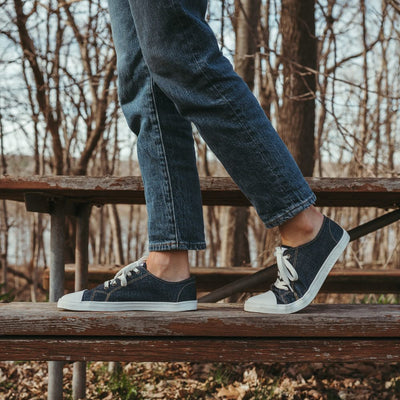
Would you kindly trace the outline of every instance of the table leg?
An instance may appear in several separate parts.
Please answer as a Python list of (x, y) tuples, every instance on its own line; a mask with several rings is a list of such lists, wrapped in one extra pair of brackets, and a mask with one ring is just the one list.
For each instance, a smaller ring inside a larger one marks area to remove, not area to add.
[[(60, 200), (54, 201), (54, 208), (51, 213), (51, 237), (50, 244), (51, 250), (49, 294), (49, 302), (56, 302), (64, 293), (64, 269), (65, 265), (64, 260), (65, 230), (65, 220), (64, 201)], [(64, 362), (60, 361), (50, 361), (48, 364), (48, 373), (49, 377), (48, 390), (48, 400), (61, 400), (63, 397), (63, 370)]]
[[(89, 224), (89, 220), (91, 209), (90, 204), (83, 204), (79, 206), (77, 216), (76, 231), (75, 266), (76, 264), (75, 277), (75, 291), (79, 291), (87, 288), (88, 278), (88, 264)], [(77, 400), (85, 398), (86, 386), (86, 362), (75, 362), (73, 372), (73, 381), (72, 385), (73, 393), (73, 399)]]

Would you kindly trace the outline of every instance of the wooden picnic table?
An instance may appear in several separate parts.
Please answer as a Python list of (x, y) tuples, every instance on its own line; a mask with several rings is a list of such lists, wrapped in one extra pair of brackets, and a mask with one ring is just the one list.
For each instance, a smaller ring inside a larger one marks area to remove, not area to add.
[[(278, 361), (306, 360), (337, 361), (398, 361), (400, 356), (399, 329), (400, 307), (355, 305), (349, 306), (321, 305), (311, 306), (303, 312), (290, 316), (272, 316), (248, 315), (234, 306), (202, 305), (200, 312), (172, 316), (153, 314), (108, 315), (101, 313), (94, 315), (91, 324), (97, 327), (93, 337), (84, 333), (88, 315), (57, 311), (54, 304), (30, 304), (0, 304), (0, 344), (4, 350), (0, 358), (49, 360), (49, 400), (58, 399), (62, 390), (62, 360), (173, 360)], [(142, 180), (138, 177), (32, 176), (25, 177), (1, 176), (0, 181), (0, 198), (24, 202), (28, 211), (49, 213), (51, 217), (51, 230), (50, 301), (55, 302), (64, 292), (64, 224), (66, 215), (75, 215), (77, 224), (75, 291), (87, 286), (88, 264), (88, 239), (90, 210), (93, 205), (114, 204), (145, 204)], [(352, 241), (400, 219), (400, 178), (306, 178), (316, 195), (318, 206), (347, 207), (377, 207), (393, 211), (349, 231)], [(211, 206), (249, 206), (249, 202), (230, 178), (220, 177), (200, 178), (203, 204)], [(201, 302), (214, 302), (277, 274), (273, 266), (228, 284), (201, 298)], [(85, 393), (85, 363), (79, 362), (76, 366), (73, 385), (77, 393)], [(127, 334), (121, 326), (135, 327), (142, 319), (149, 322), (153, 337), (143, 336), (133, 329)], [(54, 327), (53, 337), (46, 334), (44, 330), (34, 330), (34, 322), (40, 320), (44, 327)], [(114, 327), (101, 336), (104, 321)], [(164, 331), (166, 320), (177, 329)], [(71, 323), (75, 330), (71, 336)], [(232, 322), (236, 319), (240, 321), (239, 325)], [(233, 333), (226, 337), (223, 332)], [(131, 324), (126, 325), (128, 317)]]

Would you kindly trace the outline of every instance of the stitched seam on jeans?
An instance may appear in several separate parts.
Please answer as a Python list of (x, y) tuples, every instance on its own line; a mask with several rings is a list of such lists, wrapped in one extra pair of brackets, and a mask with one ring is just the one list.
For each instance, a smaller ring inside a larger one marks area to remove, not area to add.
[(171, 179), (168, 167), (168, 161), (166, 155), (165, 148), (162, 135), (162, 131), (158, 112), (157, 107), (154, 91), (153, 89), (154, 85), (154, 81), (152, 77), (150, 77), (151, 89), (152, 100), (153, 106), (153, 110), (155, 113), (155, 117), (156, 117), (159, 134), (160, 141), (165, 164), (165, 169), (168, 185), (169, 200), (171, 201), (170, 212), (172, 213), (172, 217), (175, 234), (175, 239), (178, 243), (178, 240), (175, 210)]
[(150, 251), (158, 251), (179, 250), (203, 250), (207, 247), (205, 242), (194, 243), (186, 242), (180, 242), (178, 243), (161, 243), (149, 244), (149, 247)]
[(200, 244), (204, 244), (206, 243), (202, 241), (200, 242), (182, 241), (159, 241), (157, 242), (152, 242), (148, 244), (151, 245), (179, 245), (183, 244), (184, 245), (191, 244), (196, 245)]

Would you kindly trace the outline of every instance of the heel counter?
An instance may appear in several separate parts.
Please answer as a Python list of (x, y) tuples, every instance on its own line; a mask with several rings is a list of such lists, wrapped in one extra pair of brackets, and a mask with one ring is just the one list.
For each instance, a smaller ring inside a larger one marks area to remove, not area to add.
[(192, 277), (189, 282), (184, 285), (179, 292), (177, 298), (177, 302), (190, 301), (196, 300), (197, 296), (196, 286), (196, 282), (194, 277)]

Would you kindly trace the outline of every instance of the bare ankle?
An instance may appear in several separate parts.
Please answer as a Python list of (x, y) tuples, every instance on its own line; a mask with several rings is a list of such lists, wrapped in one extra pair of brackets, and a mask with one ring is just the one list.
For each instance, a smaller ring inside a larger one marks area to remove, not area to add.
[(311, 207), (303, 211), (291, 219), (282, 224), (279, 228), (282, 240), (282, 245), (286, 246), (295, 247), (302, 245), (314, 239), (318, 233), (323, 223), (323, 216), (313, 205)]
[(146, 262), (148, 271), (161, 279), (172, 282), (177, 282), (186, 279), (190, 277), (190, 272), (188, 258), (188, 251), (162, 251), (160, 252), (150, 252)]

